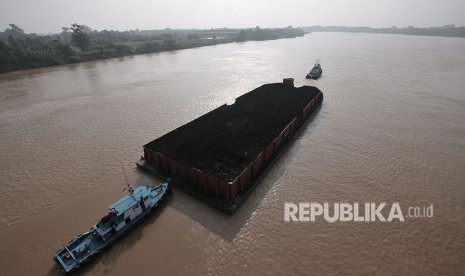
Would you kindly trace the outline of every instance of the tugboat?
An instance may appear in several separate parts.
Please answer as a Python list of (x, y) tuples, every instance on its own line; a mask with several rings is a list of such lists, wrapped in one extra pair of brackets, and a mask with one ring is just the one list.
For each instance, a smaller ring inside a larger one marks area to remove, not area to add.
[(311, 70), (306, 76), (306, 79), (318, 79), (322, 74), (322, 70), (321, 66), (319, 62), (319, 60), (317, 60), (314, 66)]
[(160, 185), (154, 187), (150, 186), (141, 186), (134, 189), (130, 186), (126, 174), (124, 178), (126, 182), (128, 194), (109, 206), (110, 212), (99, 220), (99, 222), (91, 227), (90, 230), (77, 236), (74, 240), (65, 245), (55, 253), (54, 259), (65, 272), (70, 272), (76, 269), (113, 243), (155, 209), (171, 190), (169, 181)]

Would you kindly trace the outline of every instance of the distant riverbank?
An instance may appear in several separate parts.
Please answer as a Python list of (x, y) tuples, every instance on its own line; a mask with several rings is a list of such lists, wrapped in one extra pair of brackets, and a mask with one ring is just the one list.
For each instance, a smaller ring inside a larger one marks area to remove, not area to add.
[(9, 28), (0, 33), (0, 73), (10, 71), (58, 65), (133, 55), (178, 50), (234, 42), (270, 40), (303, 36), (306, 32), (300, 28), (287, 27), (283, 28), (263, 29), (259, 27), (244, 29), (235, 29), (181, 30), (172, 29), (156, 30), (110, 31), (106, 30), (100, 31), (93, 30), (85, 25), (73, 24), (69, 27), (63, 27), (63, 32), (59, 34), (46, 35), (26, 34), (24, 30), (11, 23)]
[(420, 28), (412, 26), (405, 27), (399, 28), (397, 26), (393, 26), (389, 28), (381, 28), (361, 27), (339, 26), (316, 26), (302, 27), (303, 30), (310, 32), (340, 32), (363, 33), (375, 33), (396, 34), (413, 35), (432, 36), (455, 37), (465, 37), (465, 26), (457, 27), (451, 24), (452, 25), (444, 25), (440, 27), (436, 27)]

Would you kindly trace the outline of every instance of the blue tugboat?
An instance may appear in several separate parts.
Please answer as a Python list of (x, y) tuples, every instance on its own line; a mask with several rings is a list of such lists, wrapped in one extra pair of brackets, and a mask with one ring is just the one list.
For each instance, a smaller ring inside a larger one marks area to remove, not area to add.
[(319, 60), (317, 60), (314, 66), (311, 70), (306, 76), (307, 79), (318, 79), (322, 74), (322, 70), (321, 66), (319, 62)]
[(155, 209), (171, 190), (169, 181), (160, 185), (155, 187), (145, 186), (141, 186), (134, 189), (130, 186), (125, 176), (128, 194), (109, 206), (110, 213), (101, 218), (99, 222), (91, 227), (90, 230), (77, 236), (74, 240), (65, 245), (55, 253), (54, 259), (65, 272), (69, 272), (76, 269), (113, 243), (153, 210)]

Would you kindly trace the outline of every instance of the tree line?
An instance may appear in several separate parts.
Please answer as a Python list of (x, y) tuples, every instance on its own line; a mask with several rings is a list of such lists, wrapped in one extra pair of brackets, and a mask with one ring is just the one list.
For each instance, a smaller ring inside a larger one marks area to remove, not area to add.
[(465, 37), (465, 26), (457, 27), (452, 24), (437, 27), (433, 27), (421, 28), (410, 26), (400, 28), (396, 26), (392, 26), (388, 28), (355, 27), (345, 26), (316, 26), (302, 27), (305, 31), (314, 32), (344, 32), (367, 33), (377, 33), (396, 34), (413, 35), (434, 36), (457, 37)]
[(63, 28), (61, 33), (48, 35), (26, 34), (23, 29), (13, 23), (0, 34), (0, 72), (57, 65), (138, 54), (150, 53), (182, 49), (205, 46), (223, 43), (238, 42), (253, 40), (267, 40), (302, 36), (306, 33), (301, 29), (290, 26), (285, 28), (263, 29), (258, 26), (250, 29), (229, 29), (225, 28), (204, 30), (173, 30), (168, 28), (163, 30), (142, 30), (120, 31), (104, 30), (100, 31), (94, 30), (87, 26), (75, 23)]

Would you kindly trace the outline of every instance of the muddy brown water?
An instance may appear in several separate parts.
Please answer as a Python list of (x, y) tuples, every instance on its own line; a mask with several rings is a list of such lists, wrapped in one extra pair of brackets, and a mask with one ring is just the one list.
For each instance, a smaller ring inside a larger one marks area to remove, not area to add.
[[(60, 246), (91, 226), (121, 194), (123, 186), (121, 165), (126, 167), (130, 181), (136, 185), (157, 183), (161, 180), (137, 172), (132, 164), (142, 153), (142, 145), (195, 118), (265, 83), (281, 81), (284, 77), (294, 77), (298, 86), (305, 84), (316, 86), (326, 94), (321, 108), (264, 176), (252, 195), (235, 215), (227, 216), (176, 190), (163, 207), (128, 235), (79, 272), (88, 275), (123, 275), (152, 272), (161, 275), (267, 275), (380, 274), (453, 275), (465, 273), (465, 39), (453, 38), (367, 34), (316, 33), (300, 38), (261, 42), (249, 42), (130, 57), (9, 73), (0, 75), (0, 275), (28, 275), (61, 274), (51, 257)], [(389, 202), (398, 202), (405, 212), (408, 207), (434, 205), (434, 216), (430, 218), (408, 218), (403, 222), (327, 222), (321, 219), (311, 223), (283, 222), (284, 202)], [(324, 73), (319, 80), (305, 81), (304, 77), (316, 58), (320, 58)]]

